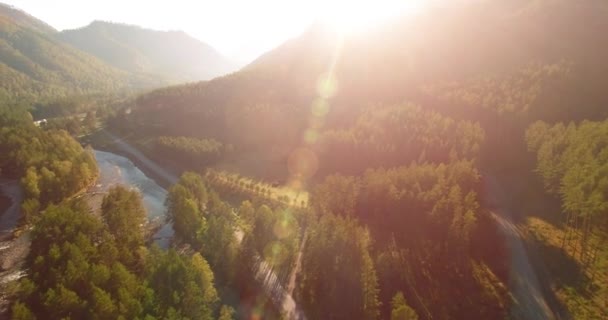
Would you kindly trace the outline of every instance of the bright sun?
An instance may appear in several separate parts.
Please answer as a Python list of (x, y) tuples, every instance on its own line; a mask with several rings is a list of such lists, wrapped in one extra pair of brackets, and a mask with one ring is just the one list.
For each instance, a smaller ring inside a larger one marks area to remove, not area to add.
[(339, 31), (349, 33), (367, 29), (394, 17), (417, 13), (421, 11), (427, 1), (423, 0), (327, 0), (318, 2), (319, 6), (320, 18), (331, 27)]

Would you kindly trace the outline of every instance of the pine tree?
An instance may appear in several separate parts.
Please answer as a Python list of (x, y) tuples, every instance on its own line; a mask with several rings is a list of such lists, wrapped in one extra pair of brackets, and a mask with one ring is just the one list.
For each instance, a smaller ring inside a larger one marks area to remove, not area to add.
[(398, 292), (392, 299), (391, 308), (392, 306), (391, 315), (391, 320), (419, 320), (418, 316), (414, 310), (408, 305), (407, 305), (406, 301), (402, 292)]

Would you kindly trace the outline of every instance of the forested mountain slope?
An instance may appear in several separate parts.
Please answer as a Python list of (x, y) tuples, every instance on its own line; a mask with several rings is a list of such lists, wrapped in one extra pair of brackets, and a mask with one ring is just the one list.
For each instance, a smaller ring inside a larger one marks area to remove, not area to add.
[(0, 8), (0, 71), (2, 78), (0, 85), (0, 96), (3, 101), (17, 100), (19, 98), (34, 99), (52, 96), (57, 97), (105, 91), (116, 91), (132, 87), (137, 81), (127, 73), (111, 67), (97, 59), (55, 39), (55, 31), (44, 23), (22, 12), (2, 4)]
[(474, 120), (487, 120), (483, 112), (497, 115), (501, 113), (526, 110), (524, 122), (562, 117), (570, 112), (597, 115), (606, 99), (602, 91), (607, 81), (601, 76), (608, 67), (608, 47), (603, 39), (608, 26), (608, 4), (600, 1), (550, 1), (540, 0), (503, 3), (498, 1), (474, 1), (467, 5), (435, 9), (414, 18), (406, 18), (361, 34), (353, 34), (343, 37), (319, 24), (314, 25), (305, 33), (261, 57), (239, 72), (210, 81), (161, 89), (140, 97), (134, 109), (135, 117), (163, 135), (190, 135), (213, 138), (239, 146), (252, 148), (260, 144), (263, 136), (278, 131), (283, 133), (272, 143), (292, 146), (300, 142), (300, 134), (309, 124), (311, 110), (322, 116), (324, 129), (353, 125), (361, 108), (373, 104), (394, 104), (408, 100)]
[(163, 78), (169, 83), (174, 83), (201, 80), (207, 80), (234, 70), (237, 66), (223, 56), (212, 47), (180, 31), (156, 31), (130, 25), (99, 21), (95, 21), (83, 28), (62, 31), (58, 36), (62, 40), (98, 58), (115, 67), (132, 73), (151, 75)]
[(96, 21), (81, 29), (58, 32), (47, 24), (14, 7), (0, 3), (0, 72), (2, 79), (0, 86), (0, 99), (4, 101), (36, 103), (93, 94), (113, 94), (119, 92), (131, 92), (163, 86), (168, 84), (208, 79), (233, 71), (235, 66), (211, 47), (180, 31), (164, 32), (149, 30), (134, 26)]
[(41, 33), (50, 34), (57, 32), (53, 27), (41, 21), (22, 11), (8, 5), (0, 3), (0, 15), (3, 19), (8, 19), (21, 26), (33, 29)]

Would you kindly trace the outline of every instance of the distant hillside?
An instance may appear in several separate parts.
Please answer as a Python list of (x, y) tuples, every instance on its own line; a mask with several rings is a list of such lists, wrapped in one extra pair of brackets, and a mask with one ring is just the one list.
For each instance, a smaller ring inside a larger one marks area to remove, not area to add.
[(56, 39), (56, 31), (43, 22), (34, 18), (23, 12), (6, 5), (0, 5), (0, 75), (2, 79), (0, 86), (0, 100), (5, 101), (29, 99), (36, 100), (102, 92), (115, 92), (121, 90), (128, 90), (142, 86), (149, 87), (154, 84), (151, 80), (134, 76), (110, 66), (100, 60)]
[(24, 12), (11, 6), (1, 3), (0, 4), (0, 19), (7, 20), (7, 19), (20, 26), (35, 30), (41, 33), (51, 34), (57, 32), (55, 29), (44, 22), (39, 20)]
[(173, 83), (190, 81), (207, 80), (235, 70), (235, 65), (210, 46), (180, 31), (155, 31), (130, 25), (96, 21), (89, 25), (79, 29), (63, 31), (59, 34), (59, 38), (79, 49), (89, 53), (101, 59), (112, 66), (132, 73), (159, 76)]

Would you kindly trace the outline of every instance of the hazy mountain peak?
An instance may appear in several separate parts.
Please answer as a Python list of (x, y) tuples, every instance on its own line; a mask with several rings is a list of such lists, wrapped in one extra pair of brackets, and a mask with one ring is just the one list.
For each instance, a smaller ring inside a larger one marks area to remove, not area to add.
[(82, 28), (62, 31), (59, 37), (77, 48), (93, 55), (116, 67), (126, 71), (157, 76), (163, 78), (172, 83), (202, 80), (207, 80), (235, 70), (234, 64), (209, 45), (193, 37), (182, 31), (161, 31), (148, 29), (134, 25), (96, 20), (87, 26)]

